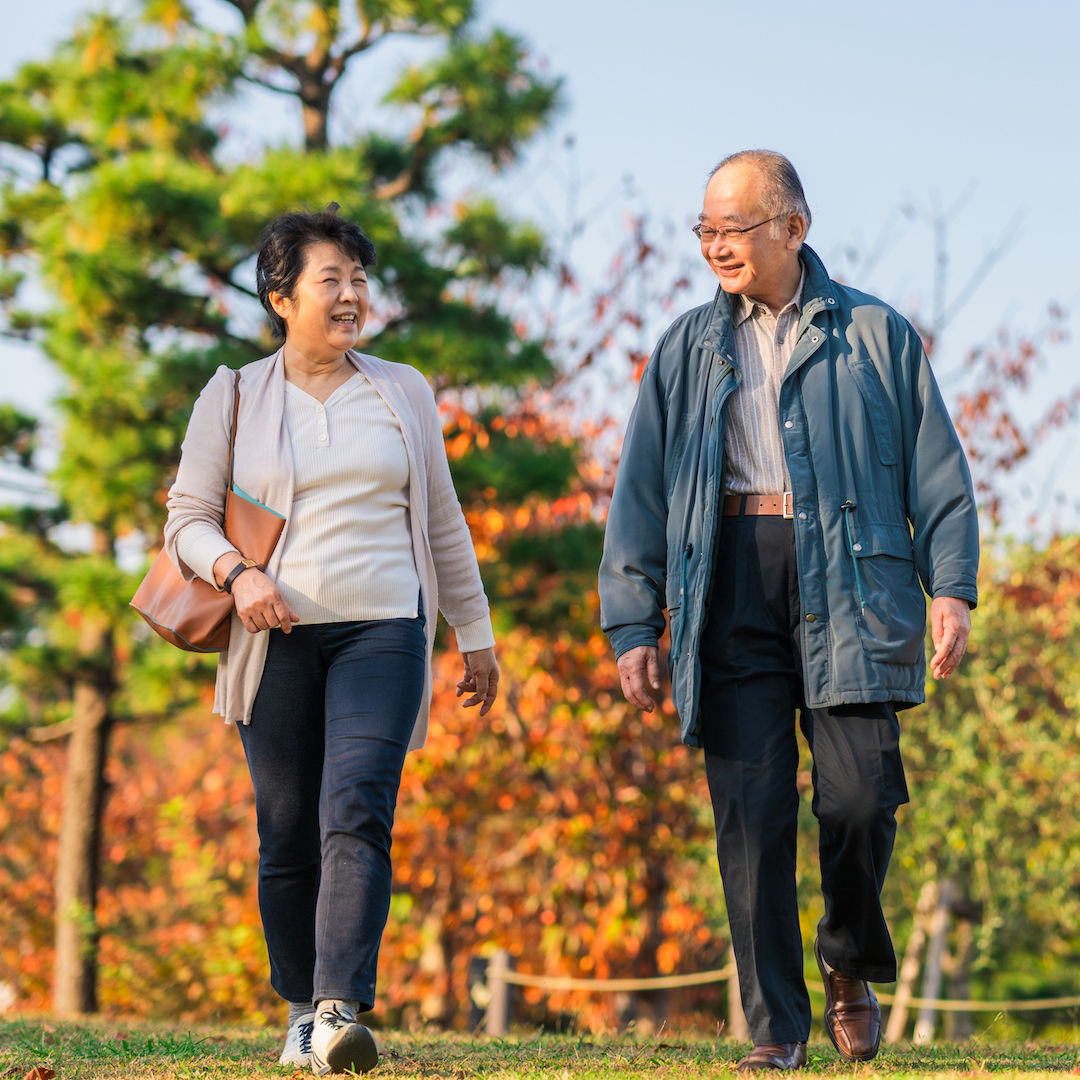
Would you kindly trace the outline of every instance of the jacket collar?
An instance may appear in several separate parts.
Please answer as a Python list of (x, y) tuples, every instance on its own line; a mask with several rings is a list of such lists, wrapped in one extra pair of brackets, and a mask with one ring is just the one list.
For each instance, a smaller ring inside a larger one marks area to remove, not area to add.
[[(828, 308), (838, 309), (839, 304), (834, 283), (830, 279), (821, 258), (805, 243), (798, 254), (803, 266), (800, 330), (819, 312)], [(734, 342), (727, 340), (733, 331), (737, 309), (730, 294), (719, 287), (713, 301), (708, 325), (698, 346), (718, 352), (728, 350), (734, 360)]]

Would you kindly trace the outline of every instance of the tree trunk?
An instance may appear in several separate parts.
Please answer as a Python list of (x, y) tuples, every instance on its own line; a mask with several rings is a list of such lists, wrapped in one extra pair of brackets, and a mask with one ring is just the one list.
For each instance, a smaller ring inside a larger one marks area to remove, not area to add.
[(729, 1038), (741, 1043), (752, 1041), (746, 1017), (743, 1009), (740, 986), (734, 950), (733, 946), (729, 948), (728, 963), (735, 970), (727, 982), (728, 1002), (728, 1014), (726, 1034)]
[(97, 962), (98, 930), (95, 911), (99, 875), (101, 819), (105, 788), (104, 771), (110, 723), (108, 707), (111, 688), (105, 680), (77, 682), (74, 693), (74, 728), (69, 741), (56, 876), (56, 939), (54, 1009), (59, 1015), (97, 1012)]
[[(922, 997), (926, 999), (934, 999), (940, 996), (947, 933), (956, 890), (954, 882), (949, 878), (940, 885), (937, 905), (931, 919)], [(913, 1035), (913, 1044), (922, 1046), (932, 1041), (935, 1027), (937, 1010), (930, 1005), (923, 1005), (920, 1010)]]
[(894, 1045), (902, 1039), (907, 1019), (908, 1005), (921, 965), (921, 956), (926, 936), (926, 927), (930, 913), (937, 903), (938, 889), (936, 881), (927, 881), (922, 889), (913, 922), (912, 928), (899, 974), (899, 979), (884, 1038), (886, 1045)]
[(331, 88), (317, 84), (302, 86), (300, 94), (305, 138), (305, 149), (309, 152), (322, 152), (328, 150), (328, 115), (330, 92)]
[[(972, 922), (962, 918), (957, 925), (955, 937), (955, 946), (947, 982), (947, 996), (953, 1000), (966, 1000), (970, 998), (972, 965), (976, 950)], [(975, 1035), (974, 1014), (969, 1012), (950, 1012), (945, 1013), (945, 1036), (952, 1042), (967, 1042)]]
[[(105, 792), (104, 773), (111, 722), (109, 707), (115, 684), (113, 665), (113, 632), (106, 619), (100, 614), (85, 619), (78, 648), (84, 667), (73, 688), (73, 729), (69, 739), (56, 872), (54, 1009), (59, 1015), (97, 1012), (97, 958), (99, 934), (96, 917), (96, 901), (100, 869), (101, 822)], [(115, 538), (109, 529), (96, 528), (93, 540), (93, 556), (104, 560), (113, 558)]]

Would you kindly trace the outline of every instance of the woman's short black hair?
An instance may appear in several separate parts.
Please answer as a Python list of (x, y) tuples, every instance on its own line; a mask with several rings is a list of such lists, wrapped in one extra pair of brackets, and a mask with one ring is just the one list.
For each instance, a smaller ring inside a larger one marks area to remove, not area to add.
[(329, 241), (338, 246), (347, 257), (356, 259), (365, 267), (376, 264), (376, 248), (357, 224), (337, 215), (339, 204), (333, 201), (318, 213), (294, 211), (281, 214), (262, 230), (256, 269), (257, 292), (260, 300), (270, 319), (273, 337), (283, 340), (287, 332), (284, 320), (273, 310), (268, 294), (274, 292), (291, 299), (305, 265), (307, 250), (311, 245)]

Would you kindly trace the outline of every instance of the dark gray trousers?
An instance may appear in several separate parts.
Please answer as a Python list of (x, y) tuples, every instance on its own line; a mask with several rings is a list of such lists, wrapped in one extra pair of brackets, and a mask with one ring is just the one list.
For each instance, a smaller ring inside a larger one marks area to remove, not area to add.
[(712, 595), (700, 647), (702, 736), (717, 836), (718, 853), (745, 1014), (755, 1044), (806, 1040), (811, 1016), (803, 969), (804, 956), (795, 885), (795, 856), (798, 812), (796, 711), (813, 756), (813, 811), (819, 822), (819, 847), (825, 913), (817, 929), (824, 958), (843, 974), (878, 982), (895, 981), (897, 963), (879, 900), (896, 832), (895, 809), (909, 799), (899, 749), (899, 728), (893, 704), (882, 702), (812, 710), (803, 706), (800, 613), (793, 522), (777, 517), (724, 517), (718, 541)]

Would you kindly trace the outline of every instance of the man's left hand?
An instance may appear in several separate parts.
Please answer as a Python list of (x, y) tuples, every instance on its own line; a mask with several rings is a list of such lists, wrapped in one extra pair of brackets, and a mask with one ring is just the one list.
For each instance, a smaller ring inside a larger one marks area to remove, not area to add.
[(967, 601), (952, 597), (940, 596), (933, 599), (930, 608), (931, 634), (936, 651), (930, 662), (931, 673), (935, 679), (943, 679), (956, 669), (966, 650), (970, 629), (970, 608)]

